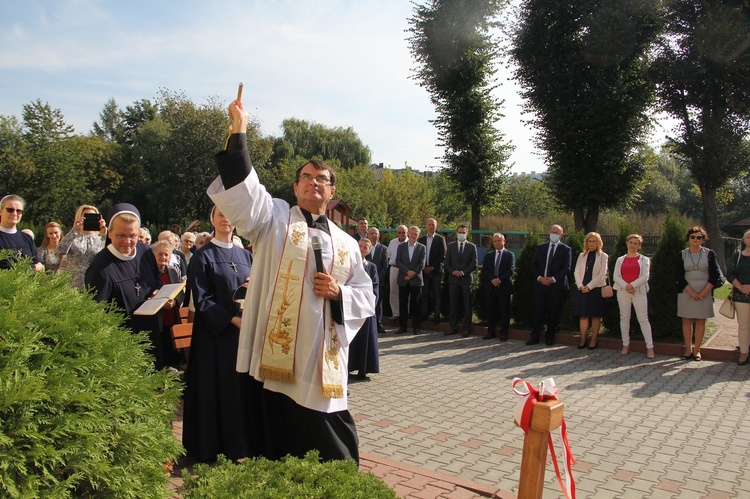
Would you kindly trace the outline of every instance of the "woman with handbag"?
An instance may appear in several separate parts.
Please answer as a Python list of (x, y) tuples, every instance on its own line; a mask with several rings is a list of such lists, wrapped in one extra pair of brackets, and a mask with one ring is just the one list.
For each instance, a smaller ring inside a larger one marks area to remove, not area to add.
[(591, 326), (591, 340), (588, 347), (589, 350), (594, 350), (597, 345), (597, 338), (600, 328), (604, 310), (604, 304), (602, 296), (602, 287), (606, 285), (608, 255), (602, 251), (603, 243), (600, 235), (595, 232), (591, 232), (585, 236), (584, 252), (580, 254), (576, 263), (574, 274), (577, 289), (573, 304), (573, 315), (579, 318), (579, 322), (581, 334), (581, 341), (577, 348), (582, 349), (586, 347), (586, 342), (589, 326)]
[(649, 359), (654, 357), (654, 346), (651, 327), (648, 318), (647, 294), (649, 289), (648, 283), (650, 268), (650, 260), (639, 253), (643, 240), (641, 235), (635, 234), (628, 235), (626, 241), (628, 253), (618, 258), (615, 265), (613, 277), (614, 283), (613, 287), (617, 292), (617, 297), (620, 313), (620, 324), (622, 343), (621, 355), (627, 355), (629, 351), (630, 337), (630, 322), (632, 309), (634, 307), (646, 345), (647, 355)]
[(748, 353), (750, 349), (750, 229), (743, 234), (743, 241), (741, 250), (727, 263), (727, 279), (733, 286), (730, 298), (734, 305), (736, 318), (738, 323), (738, 332), (740, 355), (737, 365), (746, 365), (748, 361)]

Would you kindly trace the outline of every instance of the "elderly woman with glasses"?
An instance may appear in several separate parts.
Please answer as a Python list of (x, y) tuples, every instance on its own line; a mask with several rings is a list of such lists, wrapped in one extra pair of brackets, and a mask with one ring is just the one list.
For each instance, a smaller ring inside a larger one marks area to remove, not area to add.
[[(687, 231), (686, 238), (688, 246), (677, 255), (675, 266), (675, 277), (678, 295), (678, 310), (677, 315), (682, 318), (682, 327), (685, 346), (683, 360), (693, 359), (697, 361), (701, 360), (700, 348), (702, 343), (705, 330), (706, 319), (714, 316), (713, 299), (713, 288), (723, 285), (724, 278), (718, 265), (715, 253), (709, 248), (704, 247), (703, 243), (709, 239), (704, 227), (694, 226)], [(693, 333), (695, 337), (695, 344), (693, 345)]]
[[(44, 270), (44, 266), (41, 259), (37, 256), (37, 248), (32, 238), (18, 230), (17, 226), (21, 219), (24, 212), (24, 200), (16, 195), (12, 194), (4, 197), (0, 200), (0, 250), (12, 250), (17, 258), (22, 258), (27, 257), (32, 259), (32, 265), (34, 269), (40, 271)], [(0, 261), (0, 269), (9, 269), (12, 265), (12, 260), (5, 259)]]

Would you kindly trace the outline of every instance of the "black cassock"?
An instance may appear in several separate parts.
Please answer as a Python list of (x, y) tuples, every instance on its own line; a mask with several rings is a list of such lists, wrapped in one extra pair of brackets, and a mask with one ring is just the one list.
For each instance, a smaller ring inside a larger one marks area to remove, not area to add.
[(195, 252), (190, 261), (188, 273), (195, 309), (192, 338), (186, 374), (186, 387), (184, 395), (183, 445), (189, 458), (209, 460), (221, 453), (233, 461), (248, 456), (245, 415), (243, 407), (250, 376), (236, 372), (239, 329), (231, 324), (231, 319), (236, 315), (237, 307), (234, 301), (235, 293), (250, 275), (251, 254), (239, 247), (225, 248), (218, 245), (213, 240)]
[(155, 352), (159, 351), (161, 342), (159, 321), (157, 316), (133, 316), (132, 314), (151, 294), (155, 289), (159, 289), (162, 285), (152, 250), (146, 245), (138, 242), (135, 259), (123, 260), (110, 251), (110, 246), (106, 247), (95, 256), (85, 274), (85, 285), (94, 289), (94, 299), (98, 301), (112, 301), (120, 308), (125, 311), (126, 317), (125, 326), (136, 332), (143, 331), (148, 332), (152, 345), (151, 353), (155, 356), (155, 369), (161, 369), (159, 357)]
[[(349, 346), (348, 368), (349, 372), (358, 371), (359, 374), (364, 375), (368, 373), (379, 373), (379, 357), (377, 323), (377, 317), (373, 316), (366, 319), (364, 323)], [(375, 295), (375, 302), (377, 302), (379, 295), (379, 279), (377, 265), (365, 260), (364, 265), (365, 269), (373, 282), (373, 291)]]

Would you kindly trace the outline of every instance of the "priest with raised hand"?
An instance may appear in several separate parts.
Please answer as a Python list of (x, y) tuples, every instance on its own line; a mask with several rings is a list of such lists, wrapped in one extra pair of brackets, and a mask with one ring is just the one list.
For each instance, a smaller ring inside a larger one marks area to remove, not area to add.
[[(364, 268), (356, 241), (325, 217), (326, 207), (335, 192), (335, 172), (322, 161), (311, 160), (298, 169), (293, 187), (298, 205), (293, 207), (283, 200), (272, 198), (260, 182), (250, 160), (246, 136), (248, 115), (239, 99), (229, 104), (229, 115), (232, 121), (231, 135), (224, 150), (216, 158), (220, 176), (207, 188), (209, 196), (253, 248), (254, 263), (245, 300), (236, 369), (252, 376), (250, 402), (249, 442), (265, 441), (263, 454), (272, 459), (278, 459), (288, 454), (299, 457), (316, 448), (323, 460), (346, 459), (359, 460), (357, 431), (347, 407), (348, 346), (366, 319), (374, 314), (375, 301), (371, 281)], [(318, 271), (317, 255), (323, 268)]]

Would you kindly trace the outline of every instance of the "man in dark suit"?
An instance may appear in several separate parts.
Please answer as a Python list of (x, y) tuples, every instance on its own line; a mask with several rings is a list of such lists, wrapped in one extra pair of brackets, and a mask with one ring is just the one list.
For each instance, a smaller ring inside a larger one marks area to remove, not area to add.
[(397, 249), (396, 262), (398, 269), (397, 281), (399, 288), (400, 329), (397, 333), (406, 333), (408, 316), (411, 315), (414, 334), (420, 334), (421, 318), (420, 302), (423, 283), (423, 271), (426, 259), (426, 247), (417, 241), (420, 230), (417, 226), (413, 226), (408, 229), (408, 238), (406, 244), (400, 244)]
[(444, 263), (445, 269), (448, 274), (450, 313), (450, 329), (445, 335), (457, 334), (458, 330), (458, 316), (459, 300), (463, 301), (463, 337), (471, 335), (472, 313), (471, 288), (473, 280), (473, 273), (477, 265), (477, 255), (476, 246), (472, 243), (467, 241), (468, 229), (465, 225), (459, 225), (456, 232), (457, 241), (450, 243), (447, 248), (447, 255)]
[(428, 320), (431, 307), (433, 312), (433, 319), (435, 324), (440, 323), (441, 299), (441, 285), (443, 273), (443, 263), (445, 259), (447, 247), (445, 238), (436, 232), (437, 226), (437, 222), (434, 218), (430, 218), (426, 221), (427, 235), (420, 237), (417, 241), (425, 246), (427, 251), (427, 260), (425, 268), (423, 272), (424, 280), (421, 307), (422, 320)]
[(377, 328), (379, 334), (385, 334), (385, 330), (382, 326), (382, 299), (388, 295), (389, 268), (387, 256), (387, 247), (379, 242), (379, 230), (376, 226), (368, 229), (367, 237), (372, 244), (372, 248), (366, 259), (376, 265), (379, 279), (379, 294), (376, 306)]
[(539, 246), (532, 262), (532, 267), (536, 279), (535, 288), (535, 308), (533, 329), (529, 340), (525, 345), (534, 345), (540, 342), (541, 333), (545, 323), (547, 324), (546, 337), (546, 344), (549, 346), (553, 345), (563, 303), (568, 287), (568, 276), (571, 270), (572, 260), (571, 248), (560, 241), (564, 236), (563, 228), (559, 225), (554, 225), (550, 230), (550, 241)]
[(510, 298), (513, 288), (512, 278), (515, 268), (515, 255), (510, 251), (505, 249), (505, 237), (500, 233), (494, 233), (492, 240), (495, 251), (488, 251), (484, 256), (481, 275), (482, 279), (482, 287), (486, 300), (486, 308), (488, 320), (488, 331), (483, 339), (491, 339), (496, 337), (496, 328), (499, 321), (500, 326), (500, 341), (507, 341), (510, 318)]

